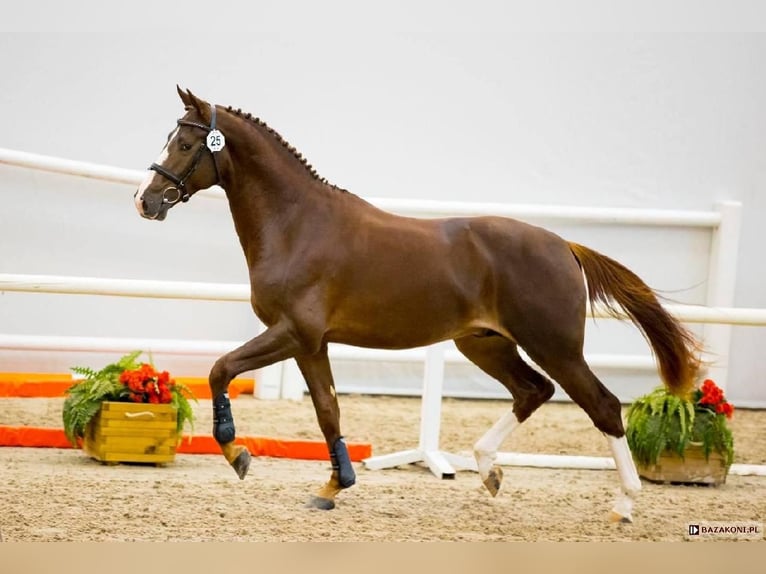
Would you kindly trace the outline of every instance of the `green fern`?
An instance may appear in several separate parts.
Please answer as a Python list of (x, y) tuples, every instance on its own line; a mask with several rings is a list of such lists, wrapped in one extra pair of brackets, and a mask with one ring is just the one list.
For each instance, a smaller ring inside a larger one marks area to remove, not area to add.
[(702, 444), (703, 452), (706, 458), (713, 452), (717, 452), (724, 456), (727, 466), (733, 462), (733, 436), (723, 416), (717, 414), (705, 408), (697, 413), (693, 435), (693, 440)]
[(171, 404), (176, 408), (178, 414), (177, 425), (178, 437), (182, 436), (184, 427), (188, 422), (189, 428), (189, 432), (190, 438), (194, 431), (194, 413), (191, 405), (189, 399), (193, 400), (197, 402), (189, 388), (185, 385), (176, 382), (175, 386), (176, 392), (173, 393)]
[[(82, 375), (83, 379), (73, 384), (67, 391), (67, 397), (64, 402), (62, 416), (66, 437), (73, 446), (77, 447), (78, 439), (84, 438), (86, 426), (99, 411), (103, 401), (126, 401), (130, 391), (119, 381), (122, 371), (138, 369), (142, 362), (138, 360), (143, 351), (138, 350), (125, 355), (116, 362), (109, 364), (97, 371), (89, 367), (76, 366), (71, 368), (73, 372)], [(172, 390), (171, 404), (177, 411), (177, 426), (180, 436), (186, 423), (193, 429), (194, 413), (189, 400), (196, 400), (190, 390), (184, 385), (176, 383)]]
[(704, 454), (707, 459), (713, 451), (720, 453), (730, 465), (733, 458), (733, 437), (724, 417), (706, 409), (697, 409), (692, 401), (669, 394), (664, 387), (658, 387), (648, 394), (641, 397), (632, 403), (627, 412), (626, 438), (633, 455), (640, 464), (647, 465), (656, 464), (661, 454), (666, 451), (674, 451), (683, 458), (687, 447), (692, 442), (701, 442)]

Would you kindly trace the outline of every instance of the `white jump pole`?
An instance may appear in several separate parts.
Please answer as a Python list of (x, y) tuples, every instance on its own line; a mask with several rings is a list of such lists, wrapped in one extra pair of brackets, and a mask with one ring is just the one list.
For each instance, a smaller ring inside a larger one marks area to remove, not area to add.
[[(613, 458), (609, 457), (566, 455), (516, 453), (507, 453), (499, 452), (494, 463), (503, 466), (515, 466), (537, 468), (584, 470), (612, 470), (616, 468)], [(742, 464), (731, 464), (728, 473), (734, 475), (749, 475), (766, 476), (766, 465)], [(473, 457), (462, 456), (462, 467), (466, 470), (477, 471), (477, 466)]]
[(367, 469), (375, 470), (420, 462), (424, 462), (437, 478), (450, 479), (455, 478), (455, 470), (448, 459), (452, 456), (439, 450), (439, 441), (442, 393), (444, 374), (446, 342), (431, 345), (426, 349), (421, 410), (420, 438), (418, 448), (364, 459), (363, 463)]

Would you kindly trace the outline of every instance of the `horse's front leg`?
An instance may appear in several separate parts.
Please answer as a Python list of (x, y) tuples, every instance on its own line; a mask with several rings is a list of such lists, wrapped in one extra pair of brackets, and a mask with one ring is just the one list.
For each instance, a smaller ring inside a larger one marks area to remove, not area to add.
[(316, 413), (319, 425), (328, 446), (332, 467), (332, 471), (329, 481), (319, 489), (318, 493), (309, 500), (307, 506), (327, 510), (335, 508), (335, 497), (340, 491), (353, 485), (356, 477), (346, 446), (340, 431), (340, 414), (330, 365), (326, 345), (318, 353), (308, 356), (297, 356), (296, 361), (306, 381)]
[(299, 348), (299, 343), (291, 334), (287, 325), (278, 323), (243, 345), (218, 359), (210, 372), (209, 383), (213, 400), (213, 413), (214, 417), (213, 432), (214, 437), (219, 444), (226, 459), (236, 472), (240, 479), (244, 479), (249, 469), (251, 455), (245, 446), (235, 444), (235, 426), (228, 393), (228, 387), (232, 379), (244, 372), (261, 368), (281, 360), (294, 356)]

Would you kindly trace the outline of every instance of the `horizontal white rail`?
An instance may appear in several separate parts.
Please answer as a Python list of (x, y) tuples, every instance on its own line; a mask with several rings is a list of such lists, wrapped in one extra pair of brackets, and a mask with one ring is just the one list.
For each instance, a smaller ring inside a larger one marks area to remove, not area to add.
[[(716, 228), (721, 222), (721, 214), (717, 212), (622, 208), (584, 207), (580, 206), (548, 206), (502, 203), (470, 203), (464, 202), (390, 198), (366, 198), (374, 205), (393, 212), (416, 216), (445, 216), (496, 215), (516, 218), (579, 223), (584, 224), (663, 226)], [(0, 163), (14, 166), (101, 180), (115, 183), (138, 185), (145, 176), (146, 172), (101, 165), (0, 148)], [(212, 188), (201, 193), (206, 196), (216, 198), (226, 197), (220, 189)]]
[(114, 183), (139, 184), (145, 174), (139, 171), (59, 158), (3, 148), (0, 148), (0, 163), (44, 171), (101, 180)]
[[(426, 357), (426, 348), (421, 347), (412, 349), (392, 350), (361, 348), (337, 344), (329, 344), (328, 352), (331, 357), (338, 360), (352, 361), (409, 362), (423, 362)], [(595, 354), (586, 355), (587, 363), (595, 368), (615, 368), (635, 370), (656, 370), (656, 363), (652, 356), (645, 355)], [(451, 364), (461, 364), (469, 362), (465, 356), (456, 349), (453, 345), (444, 352), (444, 362)]]
[[(101, 278), (19, 274), (0, 274), (0, 292), (24, 292), (76, 294), (133, 297), (208, 300), (250, 302), (250, 287), (243, 284), (219, 284), (196, 282), (163, 281)], [(766, 309), (736, 308), (715, 308), (691, 305), (665, 305), (666, 309), (680, 320), (689, 323), (708, 323), (753, 326), (766, 326)], [(599, 318), (607, 318), (611, 316), (600, 306), (595, 309), (594, 317)]]
[(487, 202), (482, 203), (394, 198), (375, 198), (368, 200), (381, 209), (414, 216), (421, 215), (457, 216), (490, 215), (505, 216), (519, 219), (540, 220), (586, 224), (617, 225), (665, 226), (716, 228), (721, 223), (721, 215), (716, 212), (670, 210), (656, 209), (618, 208), (522, 204)]
[(0, 349), (19, 351), (72, 352), (87, 352), (124, 353), (139, 349), (148, 352), (181, 355), (204, 355), (219, 356), (236, 348), (241, 345), (244, 341), (212, 341), (165, 339), (56, 336), (22, 335), (18, 334), (0, 334)]
[[(688, 323), (695, 323), (718, 324), (748, 326), (766, 326), (766, 309), (752, 308), (711, 307), (688, 305), (664, 305), (665, 309), (681, 321)], [(603, 311), (600, 311), (598, 316), (603, 316)]]
[[(0, 334), (0, 349), (23, 351), (101, 352), (120, 353), (140, 349), (153, 352), (181, 355), (221, 355), (241, 345), (244, 341), (185, 340), (173, 339), (121, 338)], [(350, 361), (409, 362), (423, 362), (426, 357), (426, 348), (399, 350), (386, 350), (362, 348), (334, 344), (329, 346), (329, 354), (332, 359)], [(586, 360), (594, 368), (616, 368), (634, 370), (649, 370), (656, 369), (655, 362), (651, 356), (631, 355), (610, 355), (594, 354), (586, 356)], [(469, 363), (467, 359), (455, 349), (445, 352), (445, 362), (453, 364)]]
[[(99, 180), (105, 182), (138, 186), (146, 175), (147, 171), (134, 170), (48, 156), (4, 148), (0, 148), (0, 163), (13, 166), (60, 174)], [(201, 191), (198, 195), (216, 198), (226, 197), (218, 187)]]
[(222, 301), (250, 301), (249, 285), (237, 284), (123, 279), (19, 274), (0, 274), (0, 291), (93, 295), (150, 298), (181, 299)]

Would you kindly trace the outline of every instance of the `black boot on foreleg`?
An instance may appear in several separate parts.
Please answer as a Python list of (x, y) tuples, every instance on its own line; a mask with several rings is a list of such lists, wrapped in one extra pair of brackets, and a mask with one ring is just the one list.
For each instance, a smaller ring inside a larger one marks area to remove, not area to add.
[(240, 479), (244, 479), (247, 474), (251, 460), (251, 456), (246, 447), (234, 444), (236, 434), (234, 422), (228, 393), (223, 393), (213, 399), (213, 436), (219, 444), (225, 457), (229, 463), (234, 469)]

